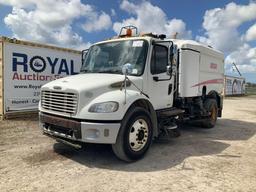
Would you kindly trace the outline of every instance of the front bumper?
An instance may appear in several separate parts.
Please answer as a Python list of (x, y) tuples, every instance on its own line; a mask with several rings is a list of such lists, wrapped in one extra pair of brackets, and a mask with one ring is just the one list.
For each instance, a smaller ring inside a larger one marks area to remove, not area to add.
[(60, 117), (43, 113), (39, 113), (39, 123), (44, 133), (54, 137), (54, 136), (82, 142), (91, 143), (112, 144), (116, 143), (116, 139), (121, 125), (121, 123), (109, 123), (87, 122)]

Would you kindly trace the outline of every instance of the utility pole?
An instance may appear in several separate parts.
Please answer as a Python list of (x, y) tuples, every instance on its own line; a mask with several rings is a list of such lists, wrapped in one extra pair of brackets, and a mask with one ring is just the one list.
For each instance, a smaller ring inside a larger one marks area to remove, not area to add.
[(234, 65), (236, 69), (240, 76), (242, 76), (240, 72), (235, 63), (236, 62), (231, 63)]

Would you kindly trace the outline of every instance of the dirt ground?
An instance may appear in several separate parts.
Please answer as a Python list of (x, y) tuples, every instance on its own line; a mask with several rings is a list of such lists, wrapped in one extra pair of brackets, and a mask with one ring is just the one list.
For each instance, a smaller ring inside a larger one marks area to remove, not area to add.
[(92, 192), (103, 191), (173, 191), (256, 191), (256, 97), (235, 97), (224, 100), (224, 107), (223, 118), (219, 119), (216, 127), (208, 130), (185, 125), (181, 130), (181, 136), (167, 143), (154, 143), (144, 159), (134, 163), (128, 164), (118, 160), (114, 156), (110, 146), (104, 145), (89, 145), (83, 150), (77, 150), (59, 143), (41, 134), (37, 119), (19, 119), (0, 122), (0, 191), (88, 191)]

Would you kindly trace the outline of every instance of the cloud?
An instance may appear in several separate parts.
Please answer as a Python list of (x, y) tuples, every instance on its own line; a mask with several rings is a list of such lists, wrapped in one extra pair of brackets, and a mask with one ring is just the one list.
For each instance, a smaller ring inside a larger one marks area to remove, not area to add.
[[(240, 65), (246, 65), (250, 64), (254, 62), (253, 60), (256, 59), (256, 48), (252, 48), (247, 44), (242, 45), (244, 46), (239, 47), (239, 49), (229, 54), (226, 58), (226, 63), (231, 63), (235, 62), (236, 63), (240, 63)], [(255, 62), (254, 64), (256, 64)]]
[(227, 56), (225, 60), (226, 67), (226, 72), (232, 72), (232, 63), (235, 62), (241, 72), (256, 72), (256, 48), (251, 46), (248, 42), (256, 39), (256, 24), (250, 27), (245, 34), (239, 33), (239, 27), (245, 23), (253, 21), (256, 19), (256, 3), (252, 1), (247, 5), (239, 5), (235, 3), (231, 3), (227, 4), (224, 8), (217, 8), (209, 10), (205, 12), (203, 24), (203, 28), (205, 32), (203, 36), (197, 36), (196, 39), (201, 42), (212, 46), (224, 52)]
[(85, 25), (90, 26), (88, 32), (91, 32), (95, 30), (103, 30), (108, 28), (111, 22), (111, 18), (107, 14), (103, 12), (99, 14), (92, 6), (83, 3), (79, 0), (58, 0), (54, 1), (42, 0), (0, 0), (0, 4), (8, 5), (13, 7), (12, 12), (5, 17), (4, 20), (5, 24), (12, 30), (14, 37), (21, 39), (36, 41), (46, 43), (55, 44), (66, 47), (77, 48), (84, 48), (88, 47), (91, 43), (84, 43), (83, 39), (78, 33), (74, 32), (72, 28), (77, 19), (81, 19), (85, 20)]
[(115, 9), (112, 8), (111, 11), (111, 15), (112, 17), (116, 16), (116, 12)]
[(19, 8), (30, 7), (31, 7), (32, 3), (33, 5), (34, 0), (0, 0), (0, 4), (11, 6), (14, 6)]
[(154, 32), (160, 34), (166, 34), (167, 36), (171, 36), (178, 32), (178, 37), (181, 38), (191, 38), (192, 34), (192, 32), (186, 29), (186, 25), (182, 20), (174, 18), (175, 19), (168, 19), (167, 16), (164, 11), (160, 8), (151, 4), (151, 3), (147, 1), (143, 1), (139, 4), (135, 4), (127, 0), (123, 0), (121, 4), (120, 3), (120, 8), (130, 14), (131, 16), (130, 18), (122, 20), (121, 22), (115, 22), (113, 26), (113, 29), (118, 35), (121, 28), (121, 27), (129, 25), (133, 25), (137, 27), (142, 32)]
[(241, 72), (256, 72), (256, 48), (251, 48), (250, 45), (246, 44), (244, 44), (244, 45), (240, 47), (235, 51), (234, 51), (227, 56), (225, 60), (226, 68), (226, 70), (230, 72), (232, 69), (232, 63), (233, 63), (237, 64), (238, 68)]
[(247, 41), (251, 41), (256, 40), (256, 23), (250, 27), (247, 31), (245, 37)]
[(90, 32), (104, 30), (109, 29), (112, 25), (111, 17), (107, 14), (103, 12), (99, 15), (100, 14), (95, 14), (91, 15), (86, 23), (82, 26), (83, 28), (86, 32)]
[(238, 27), (242, 25), (243, 23), (254, 20), (256, 19), (256, 3), (252, 2), (247, 5), (238, 5), (234, 3), (229, 3), (223, 8), (217, 8), (205, 11), (203, 26), (205, 32), (204, 36), (197, 36), (197, 40), (206, 44), (208, 44), (216, 48), (225, 52), (230, 52), (235, 50), (239, 47), (243, 45), (243, 40), (238, 31)]

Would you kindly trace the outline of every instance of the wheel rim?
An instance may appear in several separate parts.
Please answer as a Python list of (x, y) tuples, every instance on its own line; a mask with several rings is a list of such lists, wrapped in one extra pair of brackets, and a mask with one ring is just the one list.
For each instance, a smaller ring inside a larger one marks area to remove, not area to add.
[(146, 144), (148, 140), (148, 126), (147, 122), (143, 119), (139, 119), (135, 121), (131, 127), (129, 133), (129, 142), (130, 148), (134, 151), (140, 151)]
[(212, 121), (216, 121), (216, 109), (217, 108), (213, 107), (211, 113), (211, 115), (210, 116)]

